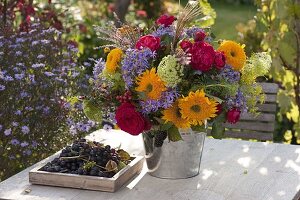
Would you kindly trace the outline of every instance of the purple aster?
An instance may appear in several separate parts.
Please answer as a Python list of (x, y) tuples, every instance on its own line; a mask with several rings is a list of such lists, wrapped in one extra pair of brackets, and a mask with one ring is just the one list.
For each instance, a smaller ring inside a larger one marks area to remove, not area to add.
[(36, 57), (39, 59), (42, 59), (46, 57), (42, 54), (40, 54)]
[(20, 97), (23, 98), (24, 98), (28, 96), (28, 93), (24, 91), (23, 90), (20, 94)]
[(70, 128), (70, 132), (72, 135), (76, 135), (77, 134), (77, 130), (75, 126), (73, 124)]
[(33, 83), (35, 83), (35, 75), (30, 75), (28, 76), (30, 81)]
[(55, 74), (51, 72), (44, 72), (45, 75), (49, 77), (56, 75)]
[(238, 91), (235, 97), (230, 97), (226, 100), (226, 104), (229, 109), (236, 108), (237, 108), (243, 112), (247, 112), (248, 108), (247, 107), (246, 99), (241, 90), (238, 90)]
[(47, 40), (44, 39), (39, 41), (43, 44), (49, 44), (50, 42), (51, 41)]
[(109, 124), (104, 124), (103, 129), (107, 131), (111, 130), (113, 127)]
[(11, 142), (11, 144), (15, 146), (20, 144), (19, 140), (15, 139), (12, 139)]
[(11, 135), (12, 129), (11, 131), (11, 127), (10, 129), (6, 129), (4, 132), (4, 135), (7, 136)]
[(38, 44), (40, 43), (38, 41), (34, 41), (30, 44), (33, 46), (37, 45)]
[(22, 111), (18, 110), (14, 113), (17, 115), (21, 115), (22, 113)]
[(6, 81), (13, 81), (14, 80), (13, 77), (12, 77), (8, 75), (6, 76), (4, 76), (3, 80)]
[(196, 33), (200, 31), (202, 31), (204, 30), (198, 27), (192, 26), (194, 27), (189, 28), (185, 30), (186, 35), (191, 38), (194, 38), (195, 34)]
[(147, 114), (158, 111), (161, 108), (166, 109), (170, 107), (175, 101), (178, 97), (179, 95), (177, 91), (176, 90), (173, 90), (169, 91), (163, 92), (161, 98), (157, 100), (152, 100), (150, 99), (145, 101), (141, 101), (140, 104), (140, 105), (142, 109), (142, 113), (146, 115)]
[(28, 106), (27, 107), (26, 105), (25, 110), (30, 111), (34, 110), (33, 109), (32, 107)]
[(239, 81), (240, 79), (240, 72), (233, 70), (233, 68), (229, 65), (225, 65), (224, 69), (223, 67), (219, 75), (220, 77), (224, 79), (230, 83), (235, 83)]
[(0, 132), (2, 130), (3, 126), (3, 125), (0, 124)]
[(47, 115), (48, 114), (50, 113), (50, 108), (47, 106), (43, 108), (43, 113)]
[(22, 74), (15, 74), (14, 77), (18, 80), (22, 80), (24, 77), (25, 76), (24, 73), (20, 73)]
[(12, 122), (12, 126), (16, 127), (20, 124), (18, 122)]
[(93, 70), (93, 76), (96, 81), (99, 77), (99, 76), (102, 72), (105, 66), (105, 61), (101, 59), (97, 60), (93, 60), (95, 63)]
[(33, 140), (31, 145), (34, 149), (35, 148), (38, 146), (38, 143), (34, 140)]
[(29, 143), (25, 141), (20, 144), (21, 147), (25, 147), (29, 145)]
[(0, 84), (0, 91), (6, 90), (5, 89), (6, 87), (5, 86)]
[(27, 134), (31, 131), (30, 130), (28, 126), (22, 126), (21, 131), (23, 132), (21, 133)]
[(31, 66), (33, 68), (40, 68), (45, 67), (45, 64), (41, 63), (36, 63)]
[(91, 65), (92, 64), (88, 62), (84, 62), (83, 65), (87, 67), (90, 67)]
[(20, 51), (16, 51), (15, 55), (17, 56), (21, 56), (22, 54), (22, 52)]
[(147, 69), (151, 67), (150, 60), (155, 57), (155, 55), (150, 49), (146, 48), (145, 48), (141, 50), (133, 49), (128, 49), (125, 54), (124, 58), (122, 61), (122, 76), (125, 82), (126, 88), (128, 88), (132, 86), (136, 77), (142, 73)]
[(163, 26), (159, 26), (159, 28), (151, 34), (156, 37), (161, 37), (165, 35), (170, 35), (168, 36), (174, 37), (175, 33), (175, 30), (173, 26), (169, 26), (167, 27)]
[(23, 152), (23, 156), (24, 155), (30, 156), (32, 153), (32, 151), (27, 149), (28, 150), (24, 150)]

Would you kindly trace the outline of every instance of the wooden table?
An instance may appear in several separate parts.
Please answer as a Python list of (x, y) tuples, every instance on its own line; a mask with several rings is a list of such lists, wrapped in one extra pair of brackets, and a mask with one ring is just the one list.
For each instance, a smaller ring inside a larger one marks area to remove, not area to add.
[[(193, 178), (178, 180), (168, 180), (152, 177), (147, 174), (146, 164), (141, 174), (132, 180), (115, 193), (111, 193), (44, 186), (32, 185), (28, 182), (28, 173), (34, 166), (50, 161), (51, 157), (46, 159), (6, 180), (0, 184), (0, 199), (11, 199), (38, 200), (42, 199), (65, 200), (94, 200), (98, 199), (105, 200), (181, 200), (195, 199), (208, 200), (284, 200), (300, 199), (300, 146), (231, 140), (218, 140), (207, 138), (205, 143), (201, 166), (201, 170), (199, 175)], [(89, 138), (96, 139), (108, 142), (114, 146), (122, 145), (122, 148), (127, 149), (134, 154), (143, 154), (143, 146), (141, 136), (134, 137), (119, 131), (112, 131), (108, 132), (101, 130), (90, 135)]]

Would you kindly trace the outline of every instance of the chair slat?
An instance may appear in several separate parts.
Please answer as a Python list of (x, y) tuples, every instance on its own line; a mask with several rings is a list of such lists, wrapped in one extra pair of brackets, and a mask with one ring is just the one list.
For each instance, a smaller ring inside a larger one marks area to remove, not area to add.
[(275, 113), (276, 111), (276, 106), (277, 108), (276, 104), (263, 104), (256, 106), (260, 109), (257, 109), (262, 112), (270, 112)]
[(253, 139), (266, 140), (273, 140), (273, 133), (271, 132), (261, 132), (249, 131), (245, 132), (233, 131), (225, 131), (224, 135), (226, 136), (224, 137), (233, 138), (249, 139)]
[(272, 103), (276, 103), (277, 99), (277, 94), (266, 94), (265, 97), (265, 102)]
[(270, 123), (256, 122), (244, 122), (240, 121), (235, 124), (226, 123), (225, 122), (224, 127), (228, 128), (237, 129), (242, 129), (249, 130), (260, 131), (273, 132), (274, 130), (274, 123)]
[(273, 94), (277, 94), (278, 90), (279, 89), (277, 84), (273, 83), (259, 83), (262, 87), (264, 92), (267, 93)]
[(261, 113), (257, 116), (252, 115), (254, 114), (247, 113), (243, 113), (241, 116), (240, 120), (243, 121), (243, 120), (254, 121), (259, 121), (270, 122), (274, 122), (275, 120), (275, 115), (273, 114), (265, 113)]

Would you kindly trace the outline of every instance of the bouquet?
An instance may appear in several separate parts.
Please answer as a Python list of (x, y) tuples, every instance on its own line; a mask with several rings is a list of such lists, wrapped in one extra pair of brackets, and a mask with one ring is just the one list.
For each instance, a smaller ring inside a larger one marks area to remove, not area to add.
[(93, 60), (95, 64), (91, 82), (93, 86), (92, 94), (86, 98), (84, 104), (85, 113), (91, 119), (99, 122), (104, 121), (115, 125), (122, 130), (132, 135), (137, 135), (152, 128), (167, 133), (169, 140), (174, 141), (181, 140), (180, 129), (202, 130), (206, 121), (213, 125), (212, 133), (216, 136), (222, 129), (222, 122), (237, 123), (242, 112), (250, 112), (255, 113), (257, 110), (256, 103), (265, 101), (261, 86), (256, 82), (256, 78), (268, 72), (271, 64), (271, 57), (266, 53), (254, 53), (251, 57), (247, 57), (244, 50), (244, 46), (232, 41), (224, 40), (215, 42), (209, 28), (201, 28), (193, 26), (188, 26), (201, 12), (201, 7), (196, 3), (188, 3), (177, 18), (170, 15), (163, 15), (158, 18), (151, 28), (145, 29), (125, 24), (118, 28), (111, 24), (107, 27), (96, 27), (98, 35), (110, 43), (102, 47), (108, 53), (106, 59)]

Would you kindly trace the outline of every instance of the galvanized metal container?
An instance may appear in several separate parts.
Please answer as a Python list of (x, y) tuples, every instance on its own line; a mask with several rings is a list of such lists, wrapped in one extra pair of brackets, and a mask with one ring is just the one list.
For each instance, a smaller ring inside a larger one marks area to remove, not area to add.
[(180, 179), (187, 178), (195, 176), (199, 174), (202, 153), (206, 132), (193, 132), (192, 130), (186, 131), (180, 133), (182, 134), (183, 141), (174, 142), (170, 142), (166, 139), (161, 147), (154, 147), (154, 138), (149, 136), (147, 133), (143, 133), (144, 145), (146, 154), (145, 156), (150, 175), (160, 178), (173, 179)]

